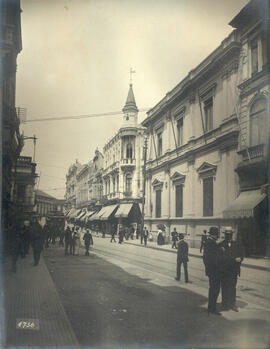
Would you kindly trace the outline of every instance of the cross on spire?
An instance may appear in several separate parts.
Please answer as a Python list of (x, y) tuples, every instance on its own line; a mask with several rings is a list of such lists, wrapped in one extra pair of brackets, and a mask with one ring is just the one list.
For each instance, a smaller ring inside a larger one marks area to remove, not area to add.
[(136, 73), (136, 71), (131, 68), (130, 69), (130, 85), (132, 85), (132, 74)]

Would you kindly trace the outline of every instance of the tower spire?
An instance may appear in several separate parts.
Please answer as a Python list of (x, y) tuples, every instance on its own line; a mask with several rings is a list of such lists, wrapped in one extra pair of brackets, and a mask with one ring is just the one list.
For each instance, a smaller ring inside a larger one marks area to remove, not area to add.
[(124, 108), (121, 110), (125, 113), (132, 112), (138, 112), (138, 108), (137, 108), (133, 91), (132, 84), (133, 83), (130, 83), (129, 88), (127, 99)]

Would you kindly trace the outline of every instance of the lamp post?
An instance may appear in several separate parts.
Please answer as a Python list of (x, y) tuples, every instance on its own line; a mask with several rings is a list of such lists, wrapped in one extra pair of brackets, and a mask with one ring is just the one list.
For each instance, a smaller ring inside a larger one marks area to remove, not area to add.
[(141, 233), (144, 227), (144, 220), (145, 202), (145, 196), (146, 178), (146, 167), (147, 149), (147, 141), (148, 143), (147, 135), (144, 140), (143, 153), (143, 168), (142, 172), (143, 178), (143, 189), (142, 206), (142, 226)]

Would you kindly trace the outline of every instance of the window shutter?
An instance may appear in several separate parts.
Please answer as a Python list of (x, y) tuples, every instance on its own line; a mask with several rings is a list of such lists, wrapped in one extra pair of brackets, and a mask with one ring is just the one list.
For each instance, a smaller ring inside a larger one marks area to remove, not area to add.
[(213, 177), (211, 177), (203, 179), (203, 216), (213, 216)]
[(183, 185), (176, 185), (175, 189), (176, 197), (176, 217), (182, 217), (183, 215)]
[(161, 190), (156, 190), (156, 218), (160, 218), (161, 216)]

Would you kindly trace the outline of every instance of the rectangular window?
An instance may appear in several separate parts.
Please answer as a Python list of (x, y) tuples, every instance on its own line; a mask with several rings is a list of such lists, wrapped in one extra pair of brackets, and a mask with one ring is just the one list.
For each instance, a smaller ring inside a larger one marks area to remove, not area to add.
[(161, 156), (162, 154), (162, 134), (161, 132), (157, 134), (157, 150), (158, 156)]
[(183, 118), (180, 118), (177, 122), (177, 145), (180, 146), (183, 144)]
[(205, 130), (206, 132), (212, 130), (213, 128), (213, 99), (212, 97), (210, 98), (204, 102), (204, 103), (205, 125), (204, 124)]
[(156, 218), (160, 218), (161, 216), (161, 190), (156, 190)]
[(183, 185), (177, 185), (175, 186), (176, 202), (176, 217), (182, 217), (183, 215)]
[(251, 68), (252, 74), (256, 74), (254, 73), (258, 72), (258, 41), (259, 40), (255, 39), (251, 41)]
[(203, 216), (213, 216), (213, 177), (211, 177), (203, 179)]

